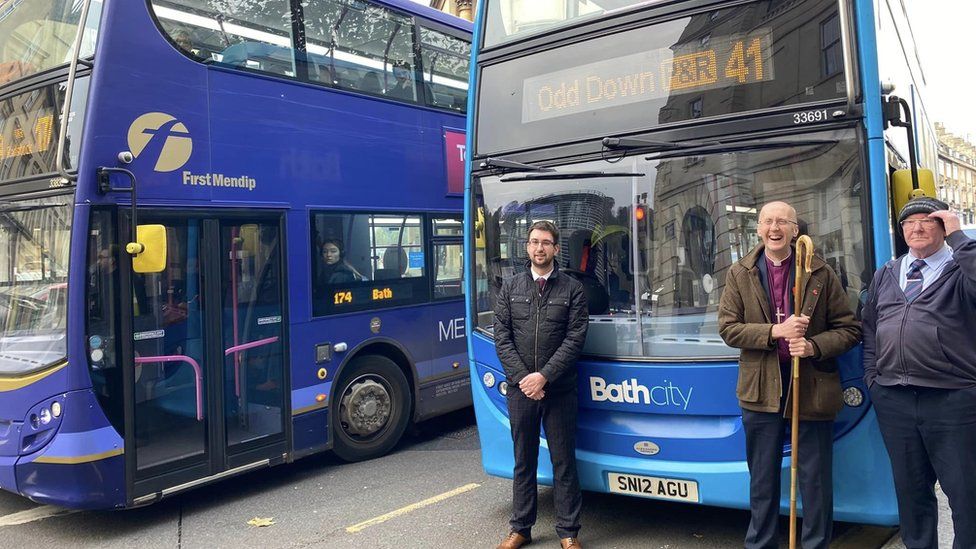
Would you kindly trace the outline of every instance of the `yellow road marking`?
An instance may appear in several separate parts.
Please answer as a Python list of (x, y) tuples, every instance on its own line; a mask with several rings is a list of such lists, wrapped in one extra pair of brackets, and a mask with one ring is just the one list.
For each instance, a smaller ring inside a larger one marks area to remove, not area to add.
[(0, 527), (19, 525), (56, 516), (65, 515), (77, 512), (77, 510), (68, 509), (51, 505), (46, 505), (39, 507), (3, 516), (0, 516)]
[(357, 533), (371, 526), (385, 522), (391, 519), (434, 504), (455, 496), (478, 488), (481, 484), (471, 483), (452, 490), (412, 504), (346, 528), (346, 531), (350, 533)]

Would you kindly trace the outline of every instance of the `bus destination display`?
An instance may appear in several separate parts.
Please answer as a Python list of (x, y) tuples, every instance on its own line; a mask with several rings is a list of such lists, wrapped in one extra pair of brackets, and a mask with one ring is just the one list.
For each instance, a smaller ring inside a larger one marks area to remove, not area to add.
[(57, 85), (37, 89), (29, 92), (13, 96), (0, 101), (0, 180), (15, 179), (54, 170), (54, 159), (55, 143), (58, 130), (55, 107), (60, 95)]
[(365, 305), (396, 301), (408, 300), (412, 298), (412, 284), (396, 281), (390, 281), (393, 283), (387, 285), (352, 288), (337, 288), (332, 293), (331, 306), (336, 310), (351, 308), (358, 308)]
[(573, 67), (523, 80), (522, 123), (531, 122), (667, 97), (673, 94), (683, 94), (774, 80), (770, 29), (763, 28), (746, 35), (734, 35), (696, 39), (680, 45), (650, 50)]

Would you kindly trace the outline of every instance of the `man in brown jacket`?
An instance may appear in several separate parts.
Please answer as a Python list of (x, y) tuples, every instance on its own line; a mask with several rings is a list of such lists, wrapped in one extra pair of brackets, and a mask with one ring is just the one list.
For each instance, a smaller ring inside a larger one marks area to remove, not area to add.
[(801, 290), (803, 310), (796, 314), (792, 294), (795, 262), (792, 242), (799, 233), (795, 209), (783, 202), (770, 202), (760, 210), (758, 232), (762, 243), (728, 270), (719, 309), (719, 331), (727, 345), (740, 349), (739, 372), (736, 394), (741, 406), (750, 479), (751, 520), (745, 540), (746, 549), (778, 548), (778, 523), (781, 495), (780, 483), (785, 432), (790, 412), (791, 357), (800, 356), (800, 415), (798, 477), (803, 511), (801, 542), (803, 549), (828, 548), (832, 529), (832, 422), (842, 406), (841, 386), (835, 358), (857, 344), (861, 332), (836, 273), (816, 255), (811, 261), (812, 272)]

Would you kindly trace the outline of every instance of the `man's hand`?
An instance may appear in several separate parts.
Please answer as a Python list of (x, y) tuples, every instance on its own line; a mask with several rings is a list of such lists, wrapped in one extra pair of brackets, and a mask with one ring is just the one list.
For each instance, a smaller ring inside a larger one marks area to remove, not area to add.
[(783, 322), (779, 324), (774, 324), (772, 330), (772, 339), (794, 339), (803, 337), (809, 325), (809, 317), (805, 315), (798, 316), (792, 315)]
[(960, 230), (961, 223), (956, 213), (946, 210), (939, 210), (929, 214), (928, 218), (936, 218), (942, 220), (945, 230), (946, 237), (956, 231)]
[(815, 350), (813, 343), (809, 340), (804, 338), (794, 338), (789, 341), (790, 356), (804, 358), (814, 356)]
[(519, 382), (519, 387), (528, 398), (535, 400), (539, 400), (544, 397), (544, 393), (543, 388), (547, 382), (546, 378), (539, 372), (535, 372), (527, 375)]

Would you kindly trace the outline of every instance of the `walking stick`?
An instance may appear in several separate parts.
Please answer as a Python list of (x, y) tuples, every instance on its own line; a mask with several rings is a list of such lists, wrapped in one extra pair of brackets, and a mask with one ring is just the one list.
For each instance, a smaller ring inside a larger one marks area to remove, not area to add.
[[(796, 549), (797, 499), (798, 435), (799, 428), (800, 402), (799, 391), (800, 385), (799, 378), (800, 374), (799, 365), (800, 356), (793, 356), (792, 361), (792, 392), (791, 447), (792, 451), (791, 462), (790, 510), (789, 549)], [(796, 315), (802, 310), (802, 297), (800, 293), (805, 275), (811, 272), (810, 266), (813, 255), (813, 243), (809, 236), (803, 235), (797, 239), (796, 246), (795, 281), (793, 290)]]

